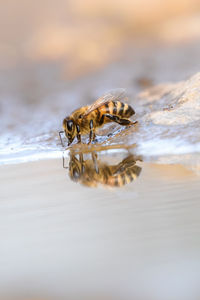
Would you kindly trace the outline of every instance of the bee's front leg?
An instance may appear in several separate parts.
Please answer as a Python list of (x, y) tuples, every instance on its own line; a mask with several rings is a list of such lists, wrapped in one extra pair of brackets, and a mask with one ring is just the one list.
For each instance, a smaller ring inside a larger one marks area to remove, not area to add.
[(64, 133), (64, 131), (60, 131), (59, 134), (61, 143), (64, 148), (64, 144), (61, 136), (61, 133)]
[(81, 143), (81, 138), (80, 127), (77, 123), (76, 127), (77, 131), (77, 135), (78, 143)]

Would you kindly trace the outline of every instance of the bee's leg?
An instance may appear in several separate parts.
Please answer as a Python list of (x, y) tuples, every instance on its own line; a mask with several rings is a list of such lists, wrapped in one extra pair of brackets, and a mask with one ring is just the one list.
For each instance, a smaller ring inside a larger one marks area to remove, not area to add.
[(90, 120), (89, 127), (90, 125), (90, 131), (89, 140), (89, 145), (91, 142), (92, 141), (94, 140), (96, 135), (95, 134), (93, 124), (93, 120)]
[(95, 170), (97, 174), (99, 173), (99, 169), (97, 160), (97, 156), (96, 152), (92, 152), (92, 159), (94, 164)]
[(79, 159), (81, 166), (81, 176), (83, 174), (84, 170), (84, 166), (83, 153), (80, 153), (79, 155)]
[(96, 138), (96, 135), (94, 129), (93, 132), (93, 142)]
[(81, 143), (81, 136), (80, 131), (80, 127), (77, 123), (76, 127), (77, 131), (77, 135), (78, 143)]
[(66, 167), (65, 160), (64, 154), (62, 158), (63, 160), (63, 168), (67, 169), (68, 167), (67, 165)]
[(64, 133), (64, 131), (60, 131), (59, 134), (61, 143), (64, 148), (64, 146), (63, 141), (61, 135), (61, 133)]
[(108, 118), (114, 122), (118, 123), (118, 124), (127, 126), (136, 124), (137, 122), (138, 121), (133, 122), (127, 119), (122, 119), (117, 116), (109, 114), (107, 114), (103, 115)]

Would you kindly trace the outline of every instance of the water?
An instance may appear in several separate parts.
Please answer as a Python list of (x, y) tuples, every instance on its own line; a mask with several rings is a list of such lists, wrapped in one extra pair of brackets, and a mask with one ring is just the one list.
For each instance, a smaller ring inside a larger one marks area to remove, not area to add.
[[(131, 183), (118, 188), (88, 188), (76, 182), (69, 180), (69, 169), (63, 169), (61, 159), (39, 161), (31, 163), (1, 166), (0, 180), (1, 186), (0, 234), (1, 238), (0, 257), (0, 294), (2, 299), (30, 299), (34, 298), (55, 299), (100, 299), (132, 299), (136, 298), (161, 300), (190, 299), (194, 300), (199, 299), (199, 282), (200, 268), (199, 264), (200, 232), (199, 211), (200, 207), (199, 196), (199, 178), (181, 166), (153, 164), (138, 161), (137, 163), (142, 169), (138, 178)], [(110, 161), (113, 156), (104, 155)], [(127, 154), (121, 153), (122, 157)]]

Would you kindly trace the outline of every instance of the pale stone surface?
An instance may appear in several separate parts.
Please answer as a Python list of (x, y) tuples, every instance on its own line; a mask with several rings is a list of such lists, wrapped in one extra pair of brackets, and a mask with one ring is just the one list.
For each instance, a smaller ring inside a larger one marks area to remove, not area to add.
[[(139, 104), (138, 113), (138, 119), (140, 123), (140, 131), (143, 131), (145, 126), (144, 134), (142, 132), (143, 141), (146, 140), (145, 136), (145, 132), (151, 136), (151, 142), (156, 136), (157, 138), (168, 139), (175, 138), (180, 140), (189, 142), (191, 146), (200, 142), (200, 137), (200, 72), (185, 81), (183, 81), (173, 84), (164, 84), (152, 87), (144, 91), (137, 96), (137, 103)], [(197, 148), (199, 149), (199, 144)]]
[(168, 163), (181, 163), (188, 166), (197, 173), (199, 173), (200, 167), (199, 155), (198, 154), (200, 150), (200, 73), (197, 73), (187, 80), (179, 82), (175, 84), (164, 84), (155, 86), (148, 89), (139, 94), (137, 98), (137, 103), (139, 103), (138, 114), (137, 118), (139, 123), (138, 132), (132, 134), (130, 140), (134, 140), (138, 146), (138, 152), (144, 156), (144, 158), (154, 157), (157, 162)]
[[(192, 76), (189, 80), (178, 83), (173, 85), (169, 85), (163, 86), (159, 89), (154, 87), (148, 92), (146, 92), (147, 100), (152, 99), (151, 90), (158, 92), (153, 94), (153, 100), (161, 100), (163, 106), (157, 111), (150, 113), (149, 117), (154, 124), (167, 125), (175, 125), (190, 124), (194, 122), (198, 122), (196, 126), (200, 126), (200, 73), (195, 74), (197, 75)], [(145, 95), (145, 93), (142, 94)]]

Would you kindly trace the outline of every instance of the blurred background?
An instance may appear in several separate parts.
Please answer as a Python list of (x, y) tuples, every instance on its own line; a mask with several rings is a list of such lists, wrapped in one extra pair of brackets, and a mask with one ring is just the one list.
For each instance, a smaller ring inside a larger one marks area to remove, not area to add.
[(32, 0), (1, 0), (0, 21), (0, 69), (2, 73), (12, 69), (17, 70), (42, 64), (49, 73), (49, 66), (59, 69), (60, 77), (65, 80), (79, 77), (105, 67), (106, 65), (127, 55), (126, 51), (127, 47), (137, 48), (141, 41), (158, 41), (170, 45), (176, 43), (187, 43), (200, 37), (200, 0), (117, 0), (94, 0), (58, 0), (44, 0), (39, 3)]

